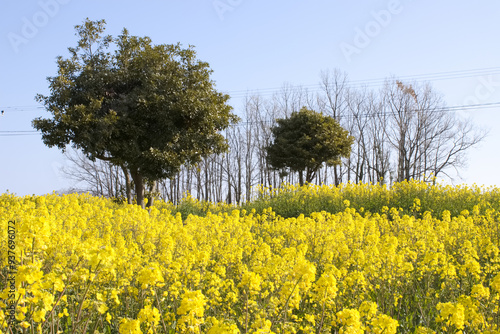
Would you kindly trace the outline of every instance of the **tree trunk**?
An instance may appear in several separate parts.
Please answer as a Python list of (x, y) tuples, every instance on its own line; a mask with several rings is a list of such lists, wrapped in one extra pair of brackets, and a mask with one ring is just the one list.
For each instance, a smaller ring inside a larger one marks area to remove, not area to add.
[(144, 210), (145, 206), (144, 199), (145, 188), (144, 190), (144, 180), (140, 173), (137, 169), (133, 169), (135, 170), (131, 170), (131, 175), (134, 182), (136, 195), (137, 199), (137, 204), (141, 206)]
[(153, 181), (151, 184), (150, 191), (149, 191), (147, 207), (149, 208), (153, 206), (155, 197), (157, 190), (157, 181)]
[(121, 167), (125, 177), (125, 182), (126, 192), (127, 202), (128, 204), (132, 204), (133, 202), (132, 192), (130, 175), (127, 169), (122, 164)]
[(334, 180), (335, 186), (339, 186), (340, 183), (338, 173), (337, 167), (339, 166), (335, 165), (334, 168)]

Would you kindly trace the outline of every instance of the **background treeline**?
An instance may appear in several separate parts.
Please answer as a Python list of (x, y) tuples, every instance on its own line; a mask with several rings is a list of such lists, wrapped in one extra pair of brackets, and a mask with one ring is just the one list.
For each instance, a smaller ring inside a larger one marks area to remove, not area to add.
[[(284, 85), (280, 91), (268, 97), (257, 94), (246, 96), (241, 110), (235, 109), (241, 119), (239, 123), (228, 128), (225, 133), (229, 147), (228, 153), (206, 156), (197, 166), (185, 165), (175, 177), (147, 184), (148, 194), (176, 204), (188, 193), (197, 200), (238, 204), (250, 201), (254, 196), (253, 189), (258, 185), (274, 189), (284, 183), (298, 184), (298, 173), (282, 173), (271, 169), (266, 159), (266, 148), (273, 140), (271, 130), (278, 118), (286, 118), (303, 106), (335, 118), (355, 139), (350, 157), (343, 160), (341, 165), (321, 168), (312, 183), (337, 185), (348, 182), (366, 182), (388, 184), (412, 179), (431, 182), (437, 177), (450, 177), (465, 164), (465, 153), (484, 138), (485, 133), (475, 128), (473, 124), (448, 110), (442, 98), (428, 83), (403, 83), (395, 78), (387, 79), (384, 85), (378, 89), (357, 86), (349, 82), (346, 73), (336, 70), (321, 73), (320, 89), (312, 92), (300, 86)], [(67, 154), (71, 164), (62, 171), (76, 181), (76, 187), (68, 191), (87, 191), (98, 196), (126, 198), (126, 187), (132, 181), (128, 171), (101, 161), (92, 162), (79, 152)]]

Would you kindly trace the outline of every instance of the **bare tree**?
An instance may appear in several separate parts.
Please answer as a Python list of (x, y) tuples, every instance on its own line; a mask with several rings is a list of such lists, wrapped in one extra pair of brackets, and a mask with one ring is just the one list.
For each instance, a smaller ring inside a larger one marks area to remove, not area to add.
[(387, 120), (387, 116), (383, 111), (382, 102), (377, 99), (372, 92), (372, 97), (370, 100), (371, 107), (370, 108), (371, 111), (369, 129), (371, 136), (372, 143), (371, 150), (372, 148), (371, 157), (372, 161), (371, 166), (374, 177), (373, 176), (373, 181), (383, 184), (387, 183), (388, 179), (390, 181), (391, 166), (390, 159), (391, 155), (390, 148), (390, 144), (386, 139), (385, 134), (388, 123)]
[[(318, 98), (319, 104), (319, 111), (331, 116), (345, 128), (350, 130), (350, 126), (345, 122), (349, 119), (346, 117), (348, 82), (348, 77), (346, 73), (336, 69), (332, 71), (323, 71), (320, 75), (321, 79), (320, 84), (323, 94)], [(342, 175), (348, 171), (342, 172), (342, 166), (333, 166), (334, 182), (335, 186), (342, 182)]]
[(456, 169), (463, 164), (466, 151), (481, 142), (486, 133), (477, 130), (470, 124), (463, 123), (448, 111), (440, 96), (434, 92), (429, 84), (420, 85), (415, 83), (408, 85), (396, 80), (391, 80), (386, 82), (383, 92), (384, 108), (383, 113), (387, 115), (384, 119), (387, 123), (383, 130), (387, 139), (396, 152), (397, 159), (396, 166), (397, 181), (413, 179), (428, 180), (441, 174), (446, 175), (449, 168)]
[(88, 192), (95, 196), (100, 196), (116, 198), (126, 198), (131, 200), (130, 184), (127, 190), (127, 182), (130, 182), (130, 178), (125, 168), (121, 168), (104, 161), (99, 160), (93, 161), (89, 160), (84, 154), (76, 150), (66, 151), (65, 155), (69, 165), (61, 169), (63, 175), (75, 182), (75, 185), (71, 191), (78, 192)]
[[(357, 90), (349, 89), (347, 97), (347, 108), (348, 114), (347, 119), (348, 129), (351, 135), (355, 137), (355, 143), (350, 157), (348, 161), (349, 174), (348, 179), (357, 183), (361, 181), (366, 181), (371, 182), (371, 161), (370, 156), (372, 143), (371, 138), (372, 134), (369, 125), (369, 119), (371, 115), (371, 107), (370, 94), (366, 89), (362, 90)], [(350, 177), (351, 171), (353, 174), (353, 178)]]

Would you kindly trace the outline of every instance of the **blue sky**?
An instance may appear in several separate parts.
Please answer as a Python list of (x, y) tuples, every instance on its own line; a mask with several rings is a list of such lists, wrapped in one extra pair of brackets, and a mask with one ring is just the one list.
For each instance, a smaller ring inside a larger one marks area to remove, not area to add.
[[(6, 111), (0, 118), (0, 193), (8, 190), (19, 195), (48, 193), (68, 187), (70, 183), (57, 170), (66, 163), (63, 155), (55, 148), (44, 147), (39, 134), (6, 131), (32, 131), (31, 119), (48, 114), (33, 100), (37, 93), (48, 94), (46, 77), (56, 75), (55, 57), (59, 55), (68, 56), (67, 48), (75, 45), (74, 27), (88, 17), (93, 20), (106, 19), (108, 33), (117, 36), (125, 26), (133, 35), (150, 36), (155, 43), (179, 43), (195, 46), (200, 59), (209, 63), (218, 89), (234, 96), (230, 101), (237, 113), (242, 107), (242, 92), (266, 89), (277, 90), (286, 82), (311, 87), (318, 84), (320, 71), (336, 68), (347, 73), (350, 79), (365, 82), (390, 76), (423, 78), (428, 80), (450, 106), (500, 102), (500, 1), (458, 1), (444, 0), (336, 1), (190, 0), (148, 0), (144, 1), (112, 0), (2, 0), (0, 7), (0, 109)], [(468, 166), (453, 183), (500, 185), (498, 146), (500, 142), (500, 108), (496, 107), (471, 109), (460, 112), (491, 132), (482, 145), (469, 152)], [(434, 74), (445, 72), (453, 74), (448, 76)]]

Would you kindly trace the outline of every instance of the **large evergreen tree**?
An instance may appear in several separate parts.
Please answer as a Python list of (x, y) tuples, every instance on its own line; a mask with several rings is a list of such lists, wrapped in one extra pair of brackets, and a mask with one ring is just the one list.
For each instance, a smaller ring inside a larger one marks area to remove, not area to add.
[(274, 137), (274, 141), (266, 148), (267, 152), (267, 159), (271, 167), (284, 173), (289, 171), (298, 172), (300, 185), (312, 181), (318, 169), (325, 163), (330, 166), (336, 165), (341, 163), (341, 158), (350, 156), (353, 139), (346, 130), (341, 127), (336, 120), (331, 117), (323, 115), (307, 108), (303, 108), (298, 112), (293, 112), (289, 118), (281, 119), (277, 120), (278, 125), (272, 128), (272, 133)]
[(58, 57), (58, 74), (48, 78), (50, 91), (48, 96), (38, 95), (37, 99), (51, 114), (53, 118), (36, 118), (32, 126), (41, 131), (44, 143), (50, 147), (55, 146), (63, 150), (69, 145), (81, 150), (92, 160), (101, 159), (126, 168), (130, 173), (134, 182), (138, 204), (144, 206), (145, 182), (154, 182), (159, 179), (173, 177), (184, 163), (197, 163), (202, 156), (227, 150), (226, 139), (219, 133), (238, 118), (231, 113), (231, 108), (227, 103), (229, 96), (216, 91), (208, 63), (198, 60), (192, 46), (184, 49), (179, 45), (154, 45), (149, 38), (132, 36), (124, 29), (122, 34), (115, 38), (104, 35), (105, 21), (91, 21), (87, 19), (83, 25), (75, 26), (79, 40), (77, 47), (69, 49), (71, 58)]

